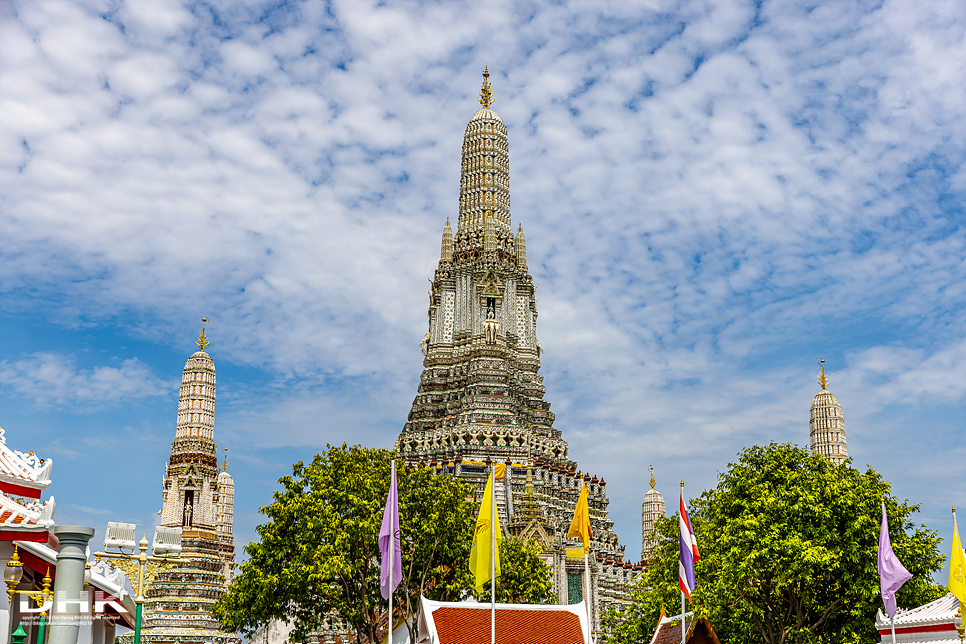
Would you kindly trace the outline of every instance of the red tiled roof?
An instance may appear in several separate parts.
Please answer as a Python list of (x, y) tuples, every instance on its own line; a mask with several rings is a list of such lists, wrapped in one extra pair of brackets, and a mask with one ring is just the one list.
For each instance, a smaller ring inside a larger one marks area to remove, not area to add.
[[(584, 644), (584, 638), (579, 618), (574, 613), (559, 611), (541, 611), (521, 609), (496, 609), (496, 644)], [(483, 644), (490, 639), (491, 612), (486, 609), (450, 607), (440, 607), (432, 612), (439, 644)]]

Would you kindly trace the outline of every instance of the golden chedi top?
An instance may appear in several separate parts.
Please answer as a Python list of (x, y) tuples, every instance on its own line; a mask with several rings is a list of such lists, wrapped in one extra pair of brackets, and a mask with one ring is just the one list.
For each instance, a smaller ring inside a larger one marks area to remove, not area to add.
[(821, 372), (818, 382), (821, 388), (820, 392), (814, 396), (810, 411), (810, 453), (820, 455), (831, 463), (838, 465), (842, 464), (848, 457), (847, 445), (842, 408), (836, 397), (828, 390), (829, 380), (824, 371), (824, 359), (820, 360)]
[(488, 108), (493, 103), (491, 91), (488, 81), (489, 74), (486, 66), (483, 75), (484, 79), (479, 96), (479, 101), (484, 108)]
[(204, 351), (209, 344), (209, 340), (205, 333), (206, 325), (208, 320), (205, 316), (202, 321), (203, 321), (203, 328), (201, 333), (195, 343), (198, 347), (200, 351)]

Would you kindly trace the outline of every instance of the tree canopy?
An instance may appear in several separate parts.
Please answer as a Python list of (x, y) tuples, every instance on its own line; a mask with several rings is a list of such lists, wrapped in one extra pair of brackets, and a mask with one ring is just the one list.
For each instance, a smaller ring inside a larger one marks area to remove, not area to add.
[[(380, 593), (380, 553), (377, 540), (389, 485), (391, 452), (385, 450), (343, 445), (318, 454), (310, 464), (295, 463), (292, 475), (283, 477), (271, 504), (259, 509), (269, 520), (257, 528), (260, 540), (245, 547), (248, 555), (227, 593), (216, 604), (213, 612), (225, 629), (250, 635), (269, 620), (277, 619), (296, 623), (289, 641), (303, 642), (307, 634), (323, 627), (334, 612), (354, 632), (356, 642), (378, 642), (380, 629), (385, 626), (386, 604)], [(456, 601), (468, 595), (474, 585), (468, 562), (475, 522), (467, 487), (453, 476), (435, 476), (433, 469), (397, 464), (403, 578), (393, 597), (395, 618), (412, 616), (418, 611), (420, 594), (439, 601)], [(506, 538), (501, 549), (503, 574), (498, 585), (498, 601), (539, 602), (550, 598), (551, 575), (531, 545)]]
[[(318, 454), (310, 464), (295, 463), (292, 475), (280, 479), (282, 490), (275, 493), (273, 503), (259, 510), (270, 520), (257, 528), (260, 540), (245, 547), (248, 557), (228, 591), (215, 606), (214, 613), (226, 629), (249, 635), (273, 618), (296, 623), (290, 641), (304, 641), (305, 635), (321, 627), (327, 615), (336, 611), (360, 641), (375, 642), (386, 610), (379, 584), (381, 558), (377, 541), (388, 490), (391, 452), (385, 450), (343, 445)], [(473, 585), (467, 565), (473, 525), (472, 504), (466, 500), (467, 489), (460, 481), (448, 476), (434, 476), (432, 469), (398, 466), (398, 475), (403, 578), (395, 595), (399, 613), (414, 614), (420, 592), (436, 600), (453, 601)]]
[[(718, 485), (691, 502), (689, 512), (702, 556), (696, 566), (697, 588), (693, 595), (697, 613), (709, 617), (720, 639), (731, 642), (762, 641), (768, 644), (868, 641), (878, 640), (873, 618), (881, 603), (876, 562), (881, 513), (880, 500), (886, 501), (893, 550), (914, 577), (896, 594), (899, 606), (914, 607), (940, 597), (946, 591), (930, 578), (943, 564), (937, 533), (910, 521), (919, 506), (892, 497), (889, 483), (872, 468), (860, 473), (849, 461), (839, 467), (794, 445), (777, 443), (745, 449), (718, 479)], [(677, 588), (678, 535), (676, 518), (658, 522), (658, 543), (646, 573), (634, 589), (635, 605), (622, 613), (613, 612), (606, 617), (613, 643), (634, 644), (649, 641), (662, 606), (675, 615), (680, 598)]]
[[(521, 541), (514, 538), (503, 539), (500, 545), (501, 576), (496, 580), (497, 602), (538, 604), (555, 602), (556, 598), (552, 591), (552, 570), (539, 557), (539, 549), (533, 541)], [(483, 597), (478, 598), (479, 601), (490, 601), (488, 589)]]

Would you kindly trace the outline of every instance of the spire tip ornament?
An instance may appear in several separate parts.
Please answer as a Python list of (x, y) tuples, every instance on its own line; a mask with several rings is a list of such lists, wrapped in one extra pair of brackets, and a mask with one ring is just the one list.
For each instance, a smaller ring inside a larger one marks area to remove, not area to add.
[(224, 457), (222, 465), (222, 471), (226, 473), (229, 468), (229, 463), (227, 457), (227, 453), (228, 449), (226, 446), (224, 449)]
[(821, 386), (823, 390), (826, 390), (829, 383), (829, 381), (824, 372), (824, 364), (825, 360), (821, 358), (820, 362), (821, 368), (821, 374), (819, 380), (816, 382)]
[(656, 482), (654, 477), (653, 466), (650, 466), (650, 485), (651, 489), (655, 489)]
[(484, 80), (479, 95), (478, 100), (484, 108), (489, 108), (493, 103), (491, 88), (488, 82), (489, 72), (486, 66), (483, 74)]
[(207, 317), (204, 317), (202, 321), (203, 321), (203, 328), (201, 333), (196, 341), (196, 345), (198, 346), (199, 350), (204, 351), (209, 344), (209, 340), (205, 333), (205, 329), (208, 319)]

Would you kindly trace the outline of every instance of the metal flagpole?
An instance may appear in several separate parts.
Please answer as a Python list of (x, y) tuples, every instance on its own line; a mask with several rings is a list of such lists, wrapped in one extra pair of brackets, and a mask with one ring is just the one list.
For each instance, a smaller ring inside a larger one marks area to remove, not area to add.
[(590, 576), (588, 560), (588, 553), (584, 551), (585, 577), (585, 601), (587, 605), (588, 627), (588, 643), (592, 644), (592, 619), (590, 591)]
[(491, 520), (490, 524), (491, 540), (490, 566), (491, 586), (491, 644), (495, 644), (495, 559), (497, 555), (496, 550), (496, 512), (495, 489), (495, 462), (491, 466), (491, 475), (492, 479), (491, 492)]
[(682, 628), (682, 644), (686, 644), (685, 642), (686, 638), (685, 611), (685, 596), (683, 590), (681, 593), (681, 606)]
[[(685, 594), (683, 590), (681, 592), (681, 609), (682, 637), (681, 644), (686, 644), (686, 628), (685, 605)], [(683, 503), (684, 481), (682, 479), (681, 483), (682, 505)], [(679, 520), (683, 521), (683, 517)], [(687, 547), (691, 547), (689, 543)], [(680, 560), (680, 554), (679, 556), (679, 562)], [(681, 510), (682, 514), (683, 510)]]
[[(389, 586), (387, 634), (387, 640), (388, 644), (392, 644), (393, 620), (393, 611), (392, 607), (393, 597), (393, 579), (394, 557), (394, 548), (395, 536), (398, 526), (394, 525), (393, 513), (391, 511), (390, 516), (390, 529), (389, 552), (389, 574), (388, 576)], [(392, 471), (392, 476), (391, 481), (395, 481), (395, 463), (393, 459), (391, 463)]]
[(893, 644), (896, 644), (896, 640), (894, 622), (894, 614), (891, 618), (891, 626), (892, 640)]

